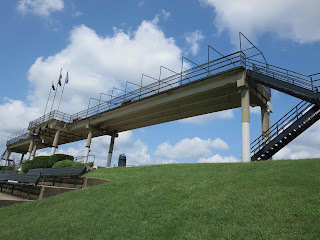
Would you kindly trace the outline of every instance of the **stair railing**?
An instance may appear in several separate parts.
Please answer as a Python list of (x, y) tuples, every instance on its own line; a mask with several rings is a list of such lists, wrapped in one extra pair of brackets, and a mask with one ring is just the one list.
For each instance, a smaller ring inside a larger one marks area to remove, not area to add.
[(298, 105), (294, 107), (288, 112), (280, 119), (274, 124), (264, 133), (256, 139), (251, 143), (251, 151), (252, 155), (253, 155), (261, 149), (268, 143), (278, 136), (280, 134), (295, 121), (297, 120), (307, 111), (314, 105), (305, 101), (301, 101)]
[(250, 70), (255, 71), (259, 70), (258, 72), (267, 76), (275, 78), (284, 82), (287, 82), (294, 85), (310, 90), (314, 93), (317, 88), (317, 87), (314, 83), (314, 81), (310, 75), (307, 75), (296, 72), (283, 68), (268, 64), (266, 68), (265, 63), (252, 59), (248, 59), (247, 63), (247, 68)]

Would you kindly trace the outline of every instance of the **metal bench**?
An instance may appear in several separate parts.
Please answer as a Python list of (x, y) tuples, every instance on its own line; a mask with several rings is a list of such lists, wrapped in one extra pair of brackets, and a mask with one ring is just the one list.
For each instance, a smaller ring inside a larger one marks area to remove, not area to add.
[(82, 166), (77, 166), (79, 167), (73, 167), (55, 168), (44, 168), (30, 169), (28, 172), (28, 174), (39, 174), (42, 176), (61, 177), (78, 177), (85, 173), (86, 168)]
[(1, 170), (0, 173), (0, 175), (5, 174), (16, 174), (19, 172), (16, 170)]
[(40, 178), (41, 185), (43, 185), (60, 186), (68, 184), (73, 186), (82, 185), (83, 180), (80, 176), (85, 173), (86, 169), (86, 167), (80, 166), (76, 167), (54, 168), (43, 168), (31, 169), (27, 172), (29, 173), (36, 174), (40, 174), (41, 176), (41, 180)]
[(26, 184), (37, 185), (38, 182), (40, 177), (40, 174), (1, 174), (0, 176), (0, 180), (1, 182), (12, 183), (17, 183)]

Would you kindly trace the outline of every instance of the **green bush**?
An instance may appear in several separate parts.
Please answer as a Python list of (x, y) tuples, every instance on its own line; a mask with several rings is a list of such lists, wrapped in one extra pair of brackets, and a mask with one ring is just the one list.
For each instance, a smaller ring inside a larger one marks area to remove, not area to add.
[(64, 161), (60, 161), (54, 164), (53, 167), (54, 168), (70, 167), (82, 166), (86, 166), (82, 163), (80, 162), (74, 162), (71, 160), (62, 160)]
[(49, 163), (50, 167), (53, 167), (54, 164), (60, 161), (66, 160), (70, 160), (73, 161), (74, 159), (74, 157), (70, 155), (62, 154), (57, 154), (50, 156)]
[(23, 162), (22, 167), (22, 171), (26, 173), (29, 169), (42, 168), (52, 168), (57, 162), (62, 161), (68, 159), (73, 162), (74, 157), (70, 155), (62, 154), (54, 154), (56, 155), (48, 156), (38, 156), (33, 158), (33, 160), (27, 160)]
[(50, 166), (49, 162), (50, 156), (36, 156), (38, 157), (34, 157), (32, 161), (32, 168), (49, 168), (53, 166)]
[(23, 162), (22, 167), (22, 171), (25, 173), (29, 172), (27, 171), (33, 168), (33, 165), (32, 160), (27, 160)]
[(0, 171), (7, 170), (15, 170), (15, 167), (11, 166), (0, 166)]
[(94, 166), (94, 162), (88, 162), (88, 167), (91, 168)]

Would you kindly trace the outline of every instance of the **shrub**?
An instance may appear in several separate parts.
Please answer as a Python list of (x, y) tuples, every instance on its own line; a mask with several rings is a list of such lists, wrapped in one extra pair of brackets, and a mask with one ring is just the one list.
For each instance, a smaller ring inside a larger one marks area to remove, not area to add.
[(15, 167), (11, 166), (0, 166), (0, 171), (7, 170), (15, 170)]
[(73, 162), (73, 156), (69, 155), (61, 154), (54, 154), (56, 155), (48, 156), (38, 156), (33, 158), (33, 160), (27, 160), (23, 162), (22, 167), (22, 171), (26, 173), (29, 169), (42, 168), (51, 168), (53, 167), (55, 163), (68, 159)]
[(53, 166), (50, 166), (49, 162), (50, 156), (36, 156), (38, 157), (34, 157), (32, 161), (32, 168), (49, 168)]
[(88, 167), (91, 168), (94, 166), (94, 162), (88, 162)]
[(70, 167), (82, 166), (86, 166), (82, 163), (80, 162), (74, 162), (71, 160), (64, 160), (60, 161), (54, 164), (53, 167), (54, 168)]
[(73, 161), (74, 159), (74, 157), (70, 155), (62, 154), (57, 154), (50, 156), (49, 160), (49, 164), (50, 166), (48, 167), (53, 167), (54, 164), (60, 161), (66, 160), (70, 160)]
[(22, 171), (25, 173), (27, 173), (29, 169), (32, 169), (33, 168), (33, 164), (32, 160), (27, 160), (23, 162), (22, 167)]
[(67, 167), (71, 167), (74, 162), (71, 160), (61, 160), (63, 161), (56, 162), (53, 166), (52, 168), (58, 168)]
[(72, 167), (83, 166), (85, 167), (86, 165), (80, 162), (73, 162)]

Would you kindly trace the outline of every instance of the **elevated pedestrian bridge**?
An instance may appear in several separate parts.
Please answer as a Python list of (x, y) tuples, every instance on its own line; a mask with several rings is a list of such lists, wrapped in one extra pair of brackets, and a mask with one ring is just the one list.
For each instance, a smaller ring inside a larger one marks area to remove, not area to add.
[[(31, 152), (41, 148), (52, 147), (53, 153), (59, 145), (77, 141), (87, 139), (86, 154), (88, 155), (92, 137), (107, 135), (112, 136), (109, 153), (109, 159), (112, 152), (114, 139), (121, 132), (185, 118), (241, 107), (242, 111), (242, 147), (243, 157), (247, 161), (268, 159), (287, 144), (284, 140), (281, 145), (272, 138), (279, 136), (287, 128), (288, 124), (278, 129), (276, 136), (268, 134), (274, 131), (274, 125), (269, 129), (269, 110), (271, 96), (270, 87), (310, 102), (313, 112), (304, 118), (300, 118), (305, 112), (300, 112), (296, 117), (302, 121), (308, 121), (307, 128), (317, 121), (319, 105), (319, 98), (318, 87), (312, 77), (257, 61), (247, 57), (242, 50), (205, 63), (172, 75), (145, 86), (141, 86), (137, 89), (118, 96), (113, 96), (107, 101), (99, 101), (99, 104), (72, 115), (57, 111), (53, 111), (29, 123), (29, 127), (10, 136), (7, 143), (7, 152), (28, 153), (30, 158)], [(260, 106), (262, 111), (262, 135), (253, 142), (250, 151), (250, 113), (249, 106)], [(308, 117), (314, 117), (311, 122)]]

